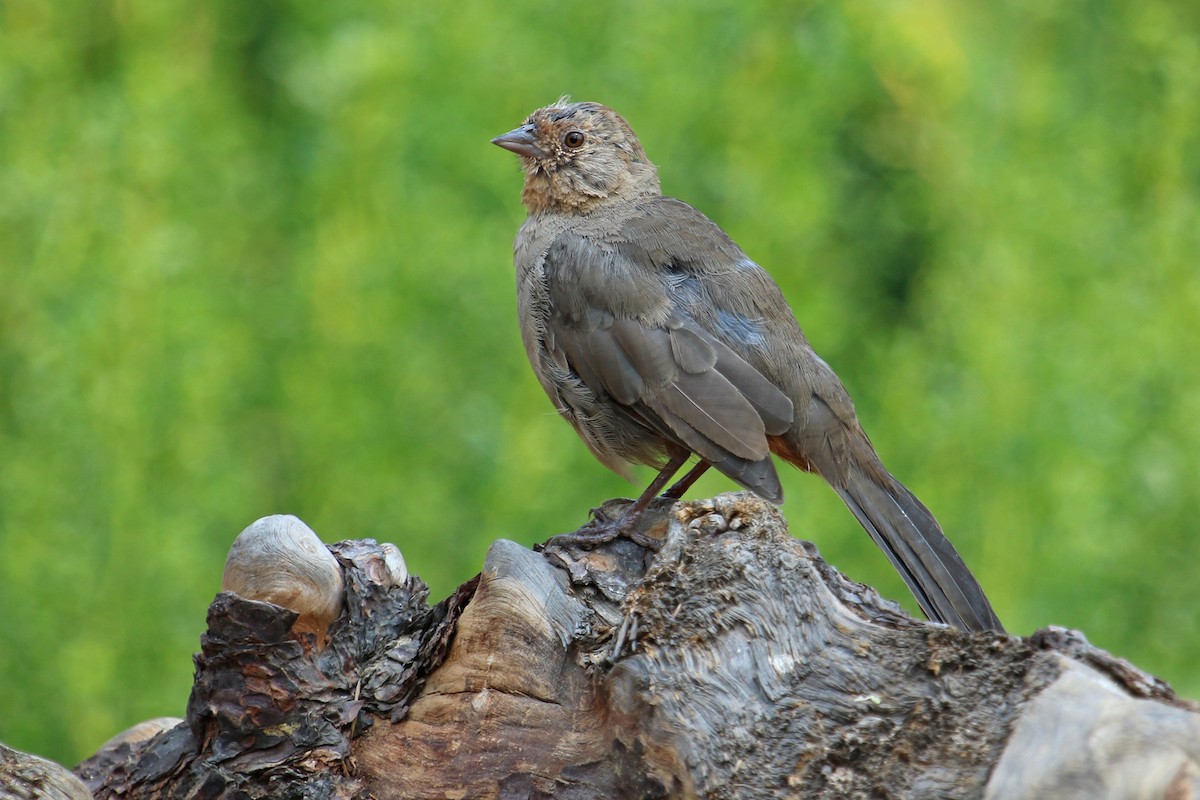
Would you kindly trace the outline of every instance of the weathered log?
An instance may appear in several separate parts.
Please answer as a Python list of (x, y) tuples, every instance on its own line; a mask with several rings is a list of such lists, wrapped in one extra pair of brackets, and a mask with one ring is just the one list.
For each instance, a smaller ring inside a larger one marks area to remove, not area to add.
[(0, 798), (7, 800), (88, 800), (92, 795), (83, 782), (64, 767), (40, 757), (21, 752), (0, 744)]
[[(791, 538), (778, 511), (749, 494), (733, 494), (702, 502), (659, 505), (643, 517), (643, 532), (663, 543), (657, 554), (623, 539), (587, 552), (563, 547), (545, 555), (502, 540), (492, 545), (480, 576), (434, 608), (425, 604), (425, 584), (395, 568), (397, 553), (367, 540), (329, 546), (345, 579), (344, 609), (327, 631), (297, 625), (298, 612), (224, 591), (211, 606), (186, 722), (148, 738), (108, 745), (76, 770), (97, 797), (578, 798), (625, 797), (1200, 798), (1200, 711), (1160, 681), (1087, 644), (1078, 633), (1049, 629), (1029, 638), (970, 633), (912, 619), (873, 590), (845, 578), (820, 559), (812, 545)], [(599, 513), (618, 514), (624, 501), (612, 501)]]
[(258, 520), (238, 535), (230, 549), (222, 581), (222, 591), (235, 593), (247, 599), (266, 601), (295, 611), (300, 615), (293, 624), (294, 631), (313, 633), (319, 645), (324, 644), (329, 627), (341, 614), (344, 589), (341, 569), (336, 559), (311, 529), (293, 515), (278, 515)]

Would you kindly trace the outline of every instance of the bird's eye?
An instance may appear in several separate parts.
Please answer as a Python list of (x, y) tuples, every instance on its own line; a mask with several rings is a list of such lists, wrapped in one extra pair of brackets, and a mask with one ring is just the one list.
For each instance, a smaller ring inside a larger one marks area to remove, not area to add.
[(584, 133), (578, 130), (570, 130), (564, 135), (563, 140), (564, 144), (569, 148), (574, 149), (582, 146), (585, 140), (585, 137)]

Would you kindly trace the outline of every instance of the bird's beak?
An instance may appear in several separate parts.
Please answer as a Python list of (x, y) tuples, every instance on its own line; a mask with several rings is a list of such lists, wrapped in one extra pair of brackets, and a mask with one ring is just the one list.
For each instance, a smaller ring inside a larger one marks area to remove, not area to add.
[(492, 143), (523, 157), (530, 158), (540, 158), (546, 155), (544, 151), (537, 146), (534, 126), (530, 123), (490, 140)]

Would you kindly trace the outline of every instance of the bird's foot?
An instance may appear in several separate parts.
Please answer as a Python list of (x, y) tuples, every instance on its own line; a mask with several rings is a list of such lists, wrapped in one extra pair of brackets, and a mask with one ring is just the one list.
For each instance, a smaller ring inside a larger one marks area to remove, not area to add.
[(628, 528), (632, 520), (623, 515), (613, 518), (604, 514), (603, 509), (591, 509), (591, 520), (577, 530), (556, 535), (547, 541), (544, 546), (546, 549), (570, 546), (591, 549), (619, 538)]
[(624, 538), (649, 549), (657, 550), (660, 543), (642, 534), (636, 527), (636, 519), (626, 515), (610, 518), (604, 515), (600, 509), (593, 509), (593, 515), (590, 521), (577, 530), (556, 535), (536, 548), (548, 555), (560, 556), (581, 551), (590, 551), (619, 539)]
[(581, 550), (591, 550), (620, 538), (629, 540), (640, 546), (656, 552), (660, 549), (664, 539), (667, 521), (665, 512), (674, 504), (673, 500), (660, 498), (654, 500), (645, 508), (637, 508), (635, 503), (628, 500), (611, 500), (591, 510), (591, 518), (585, 525), (574, 531), (556, 535), (537, 548), (549, 554), (562, 553), (568, 549)]
[(637, 508), (636, 504), (631, 504), (617, 514), (607, 503), (598, 508), (592, 509), (590, 521), (574, 533), (584, 541), (591, 542), (593, 547), (623, 537), (645, 548), (657, 551), (661, 545), (661, 540), (643, 531), (639, 525), (644, 509)]

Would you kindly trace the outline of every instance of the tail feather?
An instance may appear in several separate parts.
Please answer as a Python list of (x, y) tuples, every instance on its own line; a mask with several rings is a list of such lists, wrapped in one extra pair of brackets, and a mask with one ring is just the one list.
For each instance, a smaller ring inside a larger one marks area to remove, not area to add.
[(766, 459), (755, 461), (731, 456), (719, 461), (713, 462), (712, 466), (744, 487), (777, 505), (783, 503), (783, 491), (774, 465), (769, 455)]
[(903, 578), (925, 613), (933, 620), (968, 630), (1003, 632), (1003, 627), (980, 586), (942, 530), (930, 511), (906, 488), (893, 477), (877, 462), (866, 465), (852, 463), (843, 485), (833, 484), (835, 490)]

